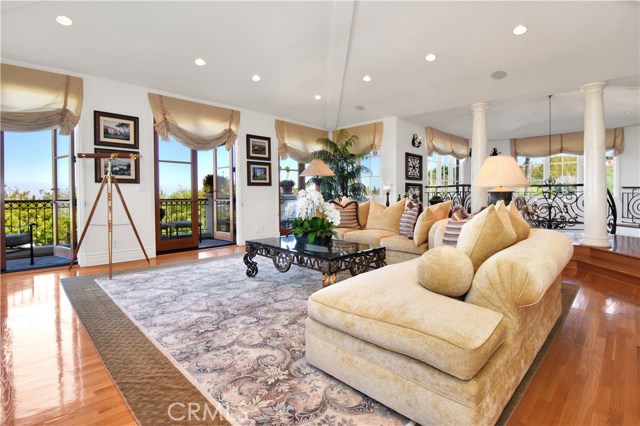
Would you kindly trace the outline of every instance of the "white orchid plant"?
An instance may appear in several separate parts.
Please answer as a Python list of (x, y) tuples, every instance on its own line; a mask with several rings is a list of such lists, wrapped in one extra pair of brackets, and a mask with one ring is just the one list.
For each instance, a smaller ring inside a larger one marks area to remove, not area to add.
[(340, 224), (340, 214), (332, 203), (325, 202), (321, 194), (313, 188), (307, 191), (303, 190), (298, 191), (297, 203), (288, 207), (286, 213), (288, 217), (295, 213), (296, 218), (292, 222), (292, 233), (297, 236), (306, 235), (308, 243), (313, 243), (316, 237), (325, 237), (338, 236), (331, 228)]

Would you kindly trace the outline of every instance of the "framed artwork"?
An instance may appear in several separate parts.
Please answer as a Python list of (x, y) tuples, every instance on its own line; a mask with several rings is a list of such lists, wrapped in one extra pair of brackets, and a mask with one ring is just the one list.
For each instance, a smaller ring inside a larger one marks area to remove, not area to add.
[(423, 165), (422, 159), (423, 159), (422, 155), (413, 154), (409, 153), (405, 153), (405, 178), (408, 180), (422, 180), (422, 169), (423, 171), (422, 163)]
[[(119, 184), (131, 183), (140, 183), (139, 168), (139, 157), (134, 160), (130, 158), (117, 158), (111, 162), (112, 170), (112, 175), (116, 177)], [(95, 183), (101, 183), (104, 176), (108, 174), (108, 167), (109, 161), (105, 158), (95, 159)], [(95, 149), (95, 153), (112, 153), (117, 152), (129, 154), (134, 152), (121, 151), (102, 149)]]
[(94, 144), (97, 146), (108, 146), (122, 148), (135, 149), (139, 149), (139, 122), (138, 117), (129, 116), (99, 111), (94, 111)]
[(247, 161), (247, 184), (250, 186), (271, 186), (272, 182), (271, 175), (271, 163), (267, 163)]
[(423, 201), (422, 190), (422, 185), (420, 184), (409, 183), (405, 183), (405, 193), (408, 198), (412, 200), (417, 200), (421, 202)]
[(247, 149), (247, 159), (267, 161), (271, 161), (270, 139), (269, 137), (265, 137), (253, 135), (246, 135)]

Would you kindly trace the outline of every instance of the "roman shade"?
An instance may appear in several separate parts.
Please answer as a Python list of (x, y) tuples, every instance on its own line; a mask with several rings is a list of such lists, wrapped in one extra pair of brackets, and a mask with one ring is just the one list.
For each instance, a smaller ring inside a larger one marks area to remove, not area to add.
[(60, 134), (69, 135), (80, 120), (83, 97), (83, 82), (82, 78), (16, 66), (2, 63), (1, 68), (1, 131), (28, 132), (60, 128)]
[(334, 141), (339, 131), (346, 130), (350, 136), (356, 135), (358, 138), (358, 142), (352, 146), (351, 153), (357, 155), (368, 153), (370, 152), (376, 155), (381, 147), (383, 135), (383, 122), (378, 122), (369, 124), (357, 126), (335, 130), (333, 133)]
[(296, 124), (279, 120), (275, 120), (275, 124), (276, 136), (278, 140), (278, 150), (281, 159), (291, 158), (299, 163), (310, 163), (314, 157), (313, 152), (320, 150), (321, 146), (317, 143), (317, 139), (329, 137), (327, 131)]
[(469, 140), (464, 138), (447, 133), (430, 127), (426, 127), (425, 132), (426, 136), (425, 147), (429, 156), (435, 152), (441, 155), (449, 155), (459, 159), (463, 159), (469, 156)]
[(229, 151), (237, 139), (240, 116), (240, 111), (179, 99), (153, 93), (149, 93), (148, 97), (155, 121), (155, 129), (162, 140), (167, 140), (170, 135), (187, 147), (194, 150), (210, 150), (224, 144)]
[[(583, 155), (584, 151), (584, 132), (571, 133), (551, 135), (551, 144), (549, 144), (549, 135), (534, 137), (511, 139), (511, 155), (515, 157), (519, 156), (532, 158), (539, 157), (545, 157), (562, 153), (576, 155)], [(605, 136), (606, 150), (613, 150), (614, 156), (621, 154), (624, 150), (624, 128), (606, 129)]]

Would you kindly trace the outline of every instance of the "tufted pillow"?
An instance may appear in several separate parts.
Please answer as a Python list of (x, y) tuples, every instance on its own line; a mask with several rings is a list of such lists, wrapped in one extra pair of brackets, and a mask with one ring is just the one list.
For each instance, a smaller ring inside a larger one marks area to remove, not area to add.
[(405, 208), (400, 220), (400, 234), (412, 239), (413, 237), (415, 225), (420, 212), (422, 206), (421, 203), (415, 203), (412, 201), (407, 201)]
[(428, 238), (429, 230), (433, 224), (439, 220), (448, 218), (452, 203), (450, 200), (445, 202), (436, 204), (429, 207), (420, 214), (416, 223), (414, 233), (414, 242), (417, 247), (427, 242)]
[(513, 202), (506, 207), (509, 214), (509, 218), (514, 229), (516, 233), (517, 239), (518, 242), (528, 238), (530, 231), (531, 227), (529, 223), (525, 220)]
[(340, 215), (340, 227), (343, 228), (360, 229), (358, 218), (358, 203), (355, 201), (348, 201), (345, 205), (338, 203), (334, 201), (331, 201)]
[(468, 222), (462, 227), (457, 244), (457, 249), (461, 251), (471, 258), (475, 270), (477, 270), (484, 261), (494, 254), (510, 246), (516, 242), (516, 233), (512, 226), (506, 208), (498, 209), (493, 205), (491, 205), (477, 214)]
[(405, 201), (402, 200), (393, 204), (388, 207), (375, 201), (376, 200), (371, 198), (367, 222), (366, 229), (376, 229), (389, 231), (399, 234), (400, 230), (399, 228), (401, 215), (404, 211)]
[(471, 286), (474, 275), (474, 267), (470, 258), (462, 252), (452, 247), (444, 246), (440, 246), (427, 251), (423, 254), (418, 262), (417, 271), (417, 275), (420, 282), (425, 288), (436, 293), (452, 297), (458, 297), (466, 294)]

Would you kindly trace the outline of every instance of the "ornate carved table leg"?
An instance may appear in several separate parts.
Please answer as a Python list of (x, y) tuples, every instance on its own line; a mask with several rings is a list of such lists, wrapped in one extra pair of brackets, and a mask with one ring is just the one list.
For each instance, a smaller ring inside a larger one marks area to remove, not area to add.
[(253, 277), (257, 275), (258, 271), (257, 263), (252, 260), (257, 254), (255, 247), (252, 245), (246, 244), (246, 252), (242, 259), (247, 267), (246, 274), (249, 277)]
[(335, 283), (337, 278), (337, 274), (331, 274), (323, 273), (322, 278), (322, 282), (323, 288), (333, 284)]

